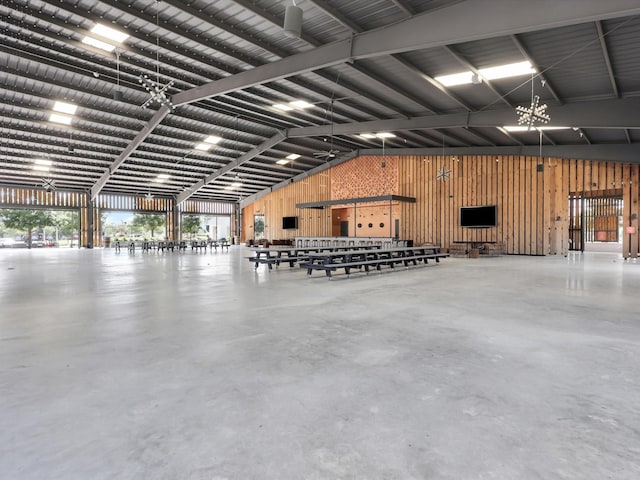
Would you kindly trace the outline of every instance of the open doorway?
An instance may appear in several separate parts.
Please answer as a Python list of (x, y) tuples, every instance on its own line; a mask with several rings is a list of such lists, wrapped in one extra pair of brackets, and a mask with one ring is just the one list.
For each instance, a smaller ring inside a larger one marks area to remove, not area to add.
[(584, 192), (580, 194), (573, 194), (569, 199), (569, 249), (576, 251), (621, 252), (623, 233), (623, 202), (622, 195), (617, 192)]
[(261, 240), (265, 238), (265, 218), (264, 214), (254, 214), (254, 225), (253, 223), (254, 230), (254, 240)]
[(8, 209), (0, 209), (0, 248), (30, 248), (53, 247), (80, 247), (80, 216), (78, 210), (10, 208)]

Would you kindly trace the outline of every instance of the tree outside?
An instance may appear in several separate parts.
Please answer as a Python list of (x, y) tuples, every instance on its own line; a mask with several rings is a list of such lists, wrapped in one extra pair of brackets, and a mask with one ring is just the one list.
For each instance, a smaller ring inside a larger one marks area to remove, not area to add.
[(189, 238), (192, 239), (195, 235), (201, 231), (201, 220), (199, 216), (187, 215), (182, 217), (182, 234), (189, 234)]
[(150, 236), (155, 239), (155, 233), (160, 227), (164, 227), (165, 223), (165, 219), (164, 215), (158, 214), (134, 214), (132, 224), (136, 228), (140, 228), (144, 234), (145, 233), (150, 232)]
[(1, 209), (0, 214), (4, 227), (22, 231), (26, 231), (26, 236), (25, 241), (28, 248), (32, 248), (33, 234), (33, 229), (44, 229), (44, 227), (55, 225), (55, 220), (51, 212), (44, 210), (12, 209)]
[(264, 238), (265, 232), (265, 219), (264, 215), (254, 215), (254, 237), (256, 240)]

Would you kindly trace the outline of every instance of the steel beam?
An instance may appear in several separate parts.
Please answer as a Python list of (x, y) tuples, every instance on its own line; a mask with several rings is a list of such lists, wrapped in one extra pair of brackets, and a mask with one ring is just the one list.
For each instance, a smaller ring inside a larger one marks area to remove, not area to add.
[[(517, 116), (514, 109), (503, 109), (455, 114), (422, 116), (408, 119), (393, 119), (319, 126), (292, 128), (288, 130), (288, 138), (329, 135), (353, 135), (365, 132), (370, 132), (394, 130), (411, 130), (465, 127), (498, 127), (517, 124)], [(637, 112), (640, 111), (640, 98), (628, 98), (623, 100), (618, 99), (567, 104), (550, 108), (551, 121), (547, 126), (558, 126), (584, 128), (617, 129), (640, 129)]]
[(249, 161), (287, 138), (286, 131), (278, 131), (276, 134), (234, 161), (217, 170), (179, 194), (176, 198), (176, 205), (180, 204), (189, 198), (199, 190), (214, 180), (231, 171), (244, 163)]
[(112, 173), (116, 171), (129, 156), (134, 151), (142, 144), (147, 137), (153, 130), (166, 117), (169, 112), (169, 109), (163, 105), (154, 115), (149, 121), (117, 158), (91, 189), (91, 200), (94, 200), (108, 181)]
[[(264, 65), (176, 94), (172, 99), (175, 105), (190, 103), (268, 82), (358, 59), (436, 47), (576, 24), (599, 20), (640, 14), (640, 6), (637, 0), (610, 0), (606, 2), (585, 2), (581, 0), (541, 0), (535, 3), (528, 0), (475, 0), (471, 2), (463, 2), (444, 8), (418, 15), (385, 27), (363, 33)], [(519, 15), (512, 15), (515, 10)]]

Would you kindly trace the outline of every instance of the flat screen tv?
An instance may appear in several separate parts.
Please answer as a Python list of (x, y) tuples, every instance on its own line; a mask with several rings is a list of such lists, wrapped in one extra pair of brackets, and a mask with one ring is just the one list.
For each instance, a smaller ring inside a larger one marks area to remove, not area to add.
[(497, 207), (494, 205), (490, 206), (476, 206), (460, 207), (460, 224), (462, 227), (481, 228), (495, 227), (497, 223)]
[(298, 227), (298, 217), (296, 216), (291, 216), (287, 217), (283, 217), (282, 220), (282, 229), (286, 230), (289, 229), (297, 229)]

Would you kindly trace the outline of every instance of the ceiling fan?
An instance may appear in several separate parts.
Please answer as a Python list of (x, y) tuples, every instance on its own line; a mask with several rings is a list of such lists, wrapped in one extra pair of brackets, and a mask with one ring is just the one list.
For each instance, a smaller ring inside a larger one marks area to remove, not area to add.
[[(313, 156), (319, 159), (327, 161), (331, 160), (337, 157), (337, 155), (341, 153), (341, 151), (335, 148), (333, 142), (333, 104), (334, 100), (332, 97), (330, 103), (328, 110), (326, 112), (326, 117), (328, 117), (330, 122), (330, 127), (331, 129), (329, 139), (329, 149), (313, 152)], [(327, 138), (324, 138), (324, 141), (327, 142)]]
[(42, 185), (45, 190), (49, 192), (50, 191), (56, 191), (56, 181), (50, 178), (44, 177), (42, 179)]

